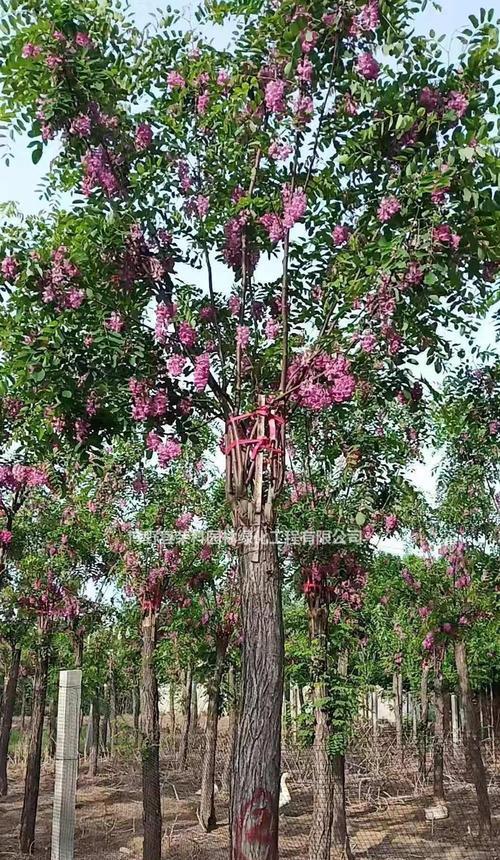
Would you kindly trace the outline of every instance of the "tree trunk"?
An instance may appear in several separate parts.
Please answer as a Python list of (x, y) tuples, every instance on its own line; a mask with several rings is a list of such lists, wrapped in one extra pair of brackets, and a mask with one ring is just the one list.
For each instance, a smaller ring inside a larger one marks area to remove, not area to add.
[(171, 735), (172, 733), (174, 753), (175, 751), (176, 724), (176, 713), (175, 690), (175, 686), (172, 681), (169, 686), (169, 699), (170, 719)]
[(110, 729), (110, 724), (109, 715), (110, 711), (109, 694), (109, 685), (105, 683), (103, 693), (103, 703), (102, 714), (100, 724), (100, 747), (101, 755), (106, 756), (108, 753)]
[(99, 742), (100, 732), (100, 704), (99, 697), (97, 694), (93, 699), (92, 704), (91, 727), (92, 728), (89, 755), (89, 761), (88, 772), (89, 776), (93, 778), (96, 777), (98, 768)]
[(491, 812), (487, 784), (486, 772), (482, 756), (479, 723), (477, 716), (477, 708), (474, 702), (470, 684), (465, 645), (463, 641), (455, 640), (455, 659), (465, 717), (465, 742), (472, 773), (477, 798), (479, 830), (480, 834), (491, 834)]
[(109, 673), (109, 747), (110, 756), (113, 758), (115, 754), (117, 738), (117, 714), (116, 691), (115, 672), (113, 662), (110, 660)]
[(403, 738), (403, 687), (402, 674), (399, 668), (393, 675), (394, 713), (395, 717), (396, 745), (399, 758), (402, 762), (404, 757)]
[(84, 752), (85, 760), (89, 757), (92, 745), (93, 723), (93, 705), (91, 702), (90, 706), (88, 716), (86, 738), (85, 736)]
[(332, 817), (331, 856), (332, 860), (353, 860), (353, 855), (351, 849), (347, 830), (346, 807), (345, 776), (345, 757), (342, 755), (335, 755), (332, 760), (333, 791), (332, 794), (332, 805), (333, 819)]
[(2, 720), (0, 731), (0, 796), (6, 796), (8, 791), (7, 767), (9, 743), (16, 697), (16, 693), (19, 674), (21, 651), (21, 647), (14, 647), (12, 650), (11, 660), (5, 693)]
[[(281, 741), (281, 713), (283, 689), (283, 636), (280, 573), (276, 548), (267, 525), (262, 524), (256, 529), (255, 544), (240, 547), (240, 612), (243, 635), (242, 652), (242, 688), (238, 731), (235, 749), (230, 814), (231, 860), (278, 860), (278, 819)], [(241, 510), (241, 522), (245, 522), (248, 509)]]
[(20, 828), (20, 845), (21, 853), (28, 854), (32, 852), (34, 847), (36, 819), (38, 802), (42, 751), (43, 731), (49, 660), (48, 646), (43, 643), (39, 651), (33, 685), (33, 697), (31, 723), (26, 765), (24, 796)]
[(418, 744), (419, 768), (419, 777), (423, 784), (427, 779), (427, 752), (428, 730), (429, 710), (428, 687), (428, 680), (430, 667), (425, 664), (422, 669), (420, 688), (420, 718), (417, 732)]
[(25, 729), (26, 717), (26, 679), (24, 678), (21, 684), (22, 690), (21, 697), (22, 695), (21, 702), (21, 710), (20, 714), (21, 720), (21, 729), (23, 733)]
[(133, 725), (134, 729), (134, 747), (137, 749), (139, 746), (140, 724), (140, 689), (134, 685), (132, 692)]
[(451, 709), (452, 731), (452, 741), (454, 749), (456, 750), (459, 744), (460, 735), (459, 724), (459, 713), (457, 695), (452, 693), (451, 698)]
[(230, 667), (228, 675), (228, 683), (230, 691), (229, 721), (228, 730), (228, 744), (223, 779), (223, 786), (225, 791), (230, 795), (232, 776), (234, 755), (236, 742), (238, 719), (238, 706), (234, 670)]
[(208, 704), (205, 735), (206, 741), (202, 770), (201, 792), (199, 814), (199, 820), (201, 827), (208, 833), (216, 827), (215, 798), (214, 788), (220, 697), (220, 690), (227, 647), (227, 639), (217, 641), (215, 670), (208, 689)]
[(54, 760), (56, 752), (57, 730), (58, 697), (58, 690), (57, 686), (50, 701), (49, 722), (48, 757)]
[(331, 854), (333, 813), (333, 760), (329, 752), (329, 743), (331, 732), (328, 715), (325, 709), (321, 704), (325, 697), (325, 689), (324, 684), (318, 682), (315, 686), (314, 694), (315, 720), (315, 730), (313, 756), (314, 768), (312, 821), (309, 837), (309, 860), (330, 860)]
[(154, 662), (157, 631), (157, 616), (152, 613), (144, 616), (142, 624), (142, 668), (141, 691), (141, 713), (140, 718), (141, 736), (143, 810), (143, 860), (161, 860), (162, 822), (160, 784), (160, 734), (158, 688)]
[(186, 768), (189, 745), (190, 728), (191, 724), (192, 702), (192, 669), (189, 667), (186, 673), (186, 678), (184, 694), (184, 720), (179, 757), (180, 763), (183, 768)]
[(197, 682), (193, 677), (192, 686), (192, 691), (191, 714), (191, 723), (190, 730), (194, 739), (195, 739), (199, 725), (198, 700)]
[(435, 805), (442, 805), (445, 803), (444, 780), (444, 704), (443, 691), (442, 660), (436, 661), (434, 680), (435, 706), (434, 740), (433, 749), (433, 799)]

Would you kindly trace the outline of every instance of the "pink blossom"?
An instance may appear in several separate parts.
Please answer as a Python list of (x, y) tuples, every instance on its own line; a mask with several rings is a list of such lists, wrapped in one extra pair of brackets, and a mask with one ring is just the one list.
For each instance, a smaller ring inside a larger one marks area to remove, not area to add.
[(82, 191), (85, 196), (89, 196), (94, 188), (99, 186), (103, 188), (106, 196), (111, 197), (117, 196), (120, 192), (120, 187), (115, 172), (115, 165), (113, 161), (113, 157), (106, 152), (102, 146), (90, 150), (82, 157), (82, 163), (84, 170), (84, 181), (82, 187)]
[(200, 218), (204, 218), (207, 214), (209, 210), (210, 206), (210, 201), (209, 197), (202, 195), (198, 195), (195, 202), (196, 208), (197, 213)]
[(370, 0), (360, 11), (357, 15), (353, 17), (350, 29), (350, 35), (358, 36), (365, 32), (376, 30), (380, 23), (379, 8), (378, 0)]
[(219, 86), (226, 88), (230, 81), (230, 73), (227, 71), (222, 69), (218, 73), (216, 81)]
[(418, 612), (420, 618), (424, 620), (430, 616), (432, 611), (430, 607), (429, 606), (419, 607)]
[(283, 161), (287, 159), (291, 154), (293, 150), (292, 146), (287, 143), (282, 142), (278, 141), (273, 141), (269, 147), (268, 153), (269, 157), (270, 157), (277, 161)]
[(424, 649), (428, 651), (430, 651), (434, 648), (435, 642), (435, 637), (433, 632), (429, 632), (424, 639), (422, 644)]
[(216, 320), (217, 316), (216, 309), (212, 306), (206, 306), (201, 308), (200, 307), (199, 317), (202, 322), (212, 322)]
[(41, 47), (32, 43), (26, 43), (22, 49), (22, 57), (25, 59), (38, 57), (41, 53)]
[(363, 351), (369, 354), (375, 349), (377, 342), (376, 336), (372, 333), (368, 332), (360, 338), (360, 344)]
[(82, 443), (87, 437), (89, 432), (90, 426), (86, 420), (82, 419), (77, 419), (74, 426), (75, 428), (75, 435), (77, 442)]
[(500, 422), (496, 420), (494, 420), (489, 423), (489, 431), (490, 435), (497, 435), (500, 429)]
[(162, 438), (156, 433), (154, 431), (150, 431), (147, 435), (146, 440), (146, 445), (148, 449), (156, 452), (162, 443)]
[(75, 44), (79, 47), (84, 48), (90, 50), (94, 50), (95, 48), (94, 42), (90, 38), (87, 33), (81, 31), (76, 33), (75, 40)]
[(240, 312), (241, 304), (240, 297), (234, 294), (229, 297), (228, 303), (229, 309), (232, 316), (238, 316)]
[(165, 442), (160, 444), (156, 449), (160, 466), (165, 467), (173, 460), (179, 458), (182, 452), (181, 444), (176, 440), (170, 439)]
[(15, 280), (19, 271), (19, 264), (17, 258), (13, 256), (7, 256), (2, 260), (1, 267), (1, 271), (3, 275), (6, 280), (11, 282)]
[(153, 134), (151, 126), (147, 123), (143, 122), (137, 127), (135, 135), (135, 147), (137, 151), (143, 151), (148, 149), (151, 145), (153, 138)]
[(409, 265), (404, 277), (404, 284), (411, 286), (416, 286), (422, 282), (424, 274), (420, 266), (417, 262), (412, 261)]
[(358, 112), (358, 103), (350, 93), (347, 93), (344, 98), (343, 105), (343, 109), (345, 113), (349, 116), (356, 116)]
[(179, 326), (178, 333), (179, 339), (181, 343), (189, 348), (193, 346), (196, 342), (197, 338), (197, 333), (188, 321), (182, 321)]
[(441, 97), (439, 91), (430, 87), (424, 87), (420, 94), (419, 103), (429, 112), (437, 112), (438, 109), (441, 103)]
[(442, 631), (448, 635), (452, 633), (453, 627), (451, 623), (447, 622), (446, 622), (442, 624)]
[(295, 190), (293, 194), (289, 186), (284, 186), (282, 190), (282, 195), (284, 207), (283, 216), (283, 226), (287, 229), (291, 229), (297, 222), (301, 220), (307, 209), (307, 198), (305, 192), (301, 189)]
[(12, 541), (13, 535), (11, 531), (6, 529), (1, 531), (0, 532), (0, 544), (5, 547), (9, 545)]
[(178, 378), (183, 374), (186, 362), (186, 359), (181, 355), (176, 354), (170, 357), (167, 361), (167, 369), (170, 376), (174, 378)]
[(450, 190), (447, 186), (446, 188), (437, 188), (432, 191), (431, 195), (431, 199), (434, 204), (438, 206), (442, 205), (446, 201), (446, 196)]
[(185, 512), (178, 517), (175, 522), (176, 527), (183, 531), (188, 529), (193, 521), (194, 515), (189, 512)]
[(175, 88), (182, 88), (185, 86), (186, 82), (183, 76), (176, 70), (171, 70), (167, 75), (167, 83), (170, 87)]
[(311, 62), (307, 56), (303, 56), (299, 62), (297, 69), (298, 78), (303, 82), (308, 83), (312, 82), (313, 76), (313, 66)]
[(210, 372), (210, 355), (204, 353), (196, 357), (194, 372), (194, 385), (197, 391), (204, 391), (208, 383)]
[(312, 117), (314, 112), (314, 103), (312, 98), (310, 95), (299, 93), (295, 99), (293, 105), (293, 109), (296, 123), (299, 125), (303, 125), (308, 123)]
[(434, 228), (432, 232), (432, 238), (434, 242), (438, 242), (442, 244), (447, 244), (457, 250), (461, 241), (461, 237), (453, 232), (450, 226), (445, 223)]
[(332, 232), (332, 238), (335, 246), (340, 246), (345, 245), (349, 240), (351, 233), (348, 227), (340, 225), (336, 225)]
[(63, 58), (57, 55), (49, 54), (46, 58), (46, 65), (52, 72), (63, 64)]
[(87, 137), (91, 134), (92, 126), (91, 117), (87, 114), (80, 114), (74, 117), (70, 125), (70, 133), (79, 137)]
[(247, 347), (249, 342), (250, 336), (250, 330), (247, 326), (237, 325), (237, 343), (239, 347), (243, 350)]
[(375, 527), (371, 524), (366, 524), (362, 529), (362, 535), (363, 539), (368, 540), (369, 540), (374, 536), (375, 532)]
[(208, 561), (212, 558), (213, 554), (213, 550), (211, 546), (206, 543), (201, 549), (199, 554), (200, 560), (204, 561)]
[(356, 63), (356, 69), (366, 80), (376, 80), (380, 74), (380, 65), (370, 52), (364, 52), (358, 56)]
[(112, 312), (109, 318), (105, 322), (105, 327), (109, 330), (113, 332), (117, 333), (121, 332), (124, 326), (124, 320), (119, 312)]
[(458, 91), (451, 91), (445, 103), (445, 108), (448, 110), (454, 111), (460, 119), (466, 112), (469, 105), (469, 101), (465, 94)]
[(280, 217), (274, 213), (267, 213), (260, 217), (259, 221), (268, 232), (271, 242), (277, 243), (284, 238), (284, 230), (282, 221)]
[(210, 100), (208, 91), (205, 91), (199, 95), (197, 101), (197, 113), (201, 116), (207, 112)]
[(168, 304), (168, 305), (162, 302), (156, 307), (155, 336), (158, 342), (163, 343), (168, 339), (168, 327), (175, 317), (177, 309), (172, 303)]
[(53, 36), (54, 40), (62, 44), (65, 44), (67, 40), (65, 34), (60, 31), (55, 31), (53, 32)]
[(382, 199), (377, 211), (377, 218), (381, 223), (385, 223), (391, 220), (401, 209), (401, 204), (395, 196), (389, 196)]
[(178, 174), (182, 191), (187, 194), (191, 189), (191, 179), (190, 175), (189, 166), (186, 162), (181, 160), (178, 164)]
[(284, 99), (285, 91), (285, 82), (282, 80), (272, 80), (267, 83), (265, 90), (265, 103), (268, 111), (280, 114), (285, 112), (286, 106)]
[(274, 319), (271, 318), (267, 320), (265, 327), (265, 332), (267, 339), (273, 342), (278, 338), (280, 331), (280, 324)]
[(308, 29), (300, 32), (300, 39), (302, 50), (305, 54), (309, 53), (313, 50), (317, 43), (319, 38), (319, 33), (312, 30)]

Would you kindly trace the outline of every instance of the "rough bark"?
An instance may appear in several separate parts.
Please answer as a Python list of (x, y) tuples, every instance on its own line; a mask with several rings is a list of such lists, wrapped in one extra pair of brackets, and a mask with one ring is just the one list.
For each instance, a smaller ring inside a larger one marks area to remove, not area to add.
[(21, 695), (21, 710), (20, 714), (21, 720), (21, 729), (23, 733), (25, 729), (26, 717), (26, 679), (23, 679), (21, 685), (22, 690)]
[(88, 772), (89, 776), (93, 778), (97, 775), (99, 750), (100, 728), (100, 705), (99, 696), (95, 695), (92, 702), (91, 725), (91, 737), (89, 753), (89, 761)]
[(140, 727), (140, 690), (138, 687), (134, 686), (132, 693), (133, 724), (134, 728), (134, 746), (136, 749), (139, 747)]
[(199, 824), (208, 833), (216, 827), (215, 796), (214, 788), (215, 780), (215, 771), (221, 684), (227, 647), (227, 638), (217, 641), (215, 670), (208, 689), (208, 703), (205, 736), (206, 742), (202, 770), (201, 792), (199, 814)]
[(160, 734), (158, 688), (154, 662), (157, 631), (157, 619), (155, 613), (149, 613), (143, 618), (142, 629), (142, 662), (140, 727), (141, 731), (142, 782), (143, 800), (143, 860), (161, 860), (162, 823), (160, 785)]
[(313, 755), (313, 800), (312, 819), (309, 840), (309, 860), (330, 860), (331, 854), (333, 814), (333, 759), (329, 750), (331, 735), (330, 717), (326, 706), (327, 641), (328, 631), (328, 607), (324, 605), (310, 607), (309, 614), (310, 635), (315, 649), (313, 672), (315, 678), (313, 700), (315, 719), (315, 729)]
[(192, 686), (191, 716), (190, 732), (195, 739), (198, 729), (199, 725), (198, 698), (197, 682), (193, 677)]
[(176, 723), (176, 714), (175, 691), (175, 686), (172, 681), (169, 686), (169, 699), (170, 721), (170, 727), (175, 749)]
[(234, 754), (236, 742), (238, 719), (238, 706), (234, 671), (231, 667), (228, 674), (228, 683), (230, 691), (229, 719), (228, 734), (228, 745), (223, 777), (223, 789), (230, 795), (233, 766)]
[(421, 781), (425, 783), (427, 779), (427, 753), (428, 731), (429, 712), (428, 681), (430, 667), (426, 665), (422, 669), (420, 688), (420, 717), (417, 731), (419, 766), (419, 776)]
[(56, 753), (57, 731), (57, 721), (58, 699), (58, 689), (57, 686), (50, 701), (49, 718), (49, 730), (48, 747), (47, 749), (49, 758), (54, 759)]
[(401, 670), (399, 668), (393, 675), (394, 712), (395, 716), (396, 745), (399, 758), (403, 762), (404, 755), (403, 732), (403, 683)]
[(181, 739), (181, 743), (179, 755), (179, 760), (182, 767), (185, 768), (187, 764), (187, 759), (189, 747), (189, 742), (191, 722), (192, 706), (192, 670), (190, 667), (186, 673), (186, 678), (184, 694), (184, 721)]
[(333, 788), (332, 795), (332, 808), (333, 812), (331, 844), (331, 860), (353, 860), (353, 856), (350, 845), (347, 828), (346, 809), (345, 774), (345, 757), (342, 755), (335, 755), (332, 761)]
[(479, 832), (485, 834), (491, 834), (491, 810), (488, 792), (486, 772), (482, 756), (479, 723), (476, 706), (470, 684), (465, 645), (463, 641), (455, 640), (455, 659), (465, 717), (465, 742), (477, 799)]
[(12, 651), (8, 677), (5, 692), (3, 704), (3, 712), (0, 733), (0, 796), (6, 796), (8, 791), (7, 765), (8, 761), (8, 753), (12, 724), (12, 720), (14, 711), (21, 656), (21, 648), (14, 647)]
[[(234, 756), (230, 814), (231, 860), (278, 860), (278, 819), (281, 741), (281, 712), (283, 689), (283, 638), (280, 573), (276, 548), (268, 527), (261, 523), (256, 535), (255, 545), (240, 547), (240, 612), (243, 636), (242, 653), (242, 678), (239, 722)], [(248, 511), (245, 507), (238, 522), (245, 522)]]
[(38, 804), (44, 718), (47, 688), (47, 683), (49, 660), (48, 649), (45, 644), (40, 647), (34, 678), (32, 713), (26, 765), (23, 807), (21, 815), (20, 834), (20, 845), (21, 853), (28, 854), (32, 852), (34, 847), (37, 808)]
[(109, 716), (109, 748), (110, 756), (114, 757), (117, 739), (117, 712), (116, 693), (115, 672), (113, 662), (110, 660), (109, 673), (109, 708), (108, 712)]
[(435, 710), (433, 757), (433, 797), (435, 805), (443, 804), (445, 802), (444, 781), (444, 708), (443, 685), (442, 668), (441, 661), (436, 664), (434, 676)]

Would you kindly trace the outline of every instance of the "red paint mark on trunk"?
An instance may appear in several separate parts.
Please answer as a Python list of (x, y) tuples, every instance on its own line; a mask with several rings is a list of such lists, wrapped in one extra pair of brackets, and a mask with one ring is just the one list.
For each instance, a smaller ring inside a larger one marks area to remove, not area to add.
[(261, 860), (271, 859), (273, 855), (273, 842), (275, 826), (275, 816), (273, 808), (273, 798), (270, 792), (263, 789), (257, 789), (249, 802), (243, 806), (238, 819), (235, 850), (235, 860), (253, 860), (257, 857)]

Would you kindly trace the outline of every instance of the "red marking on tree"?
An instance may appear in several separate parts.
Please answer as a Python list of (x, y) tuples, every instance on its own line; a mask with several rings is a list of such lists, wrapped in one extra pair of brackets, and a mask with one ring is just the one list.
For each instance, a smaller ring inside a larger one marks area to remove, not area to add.
[(235, 860), (251, 860), (255, 855), (253, 849), (258, 846), (267, 846), (268, 850), (265, 855), (258, 851), (258, 857), (262, 860), (266, 857), (271, 858), (275, 813), (273, 807), (273, 798), (270, 792), (260, 788), (255, 791), (250, 801), (244, 805), (238, 818), (235, 851)]

